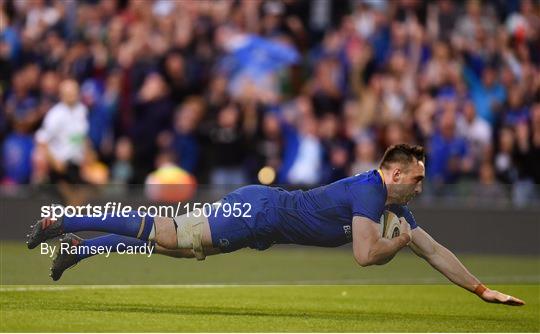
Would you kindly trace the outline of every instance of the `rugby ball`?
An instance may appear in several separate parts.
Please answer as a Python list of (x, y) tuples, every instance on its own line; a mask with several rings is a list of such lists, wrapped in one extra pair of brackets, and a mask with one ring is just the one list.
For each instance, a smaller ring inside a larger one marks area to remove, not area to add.
[(380, 219), (380, 232), (382, 237), (389, 239), (391, 239), (400, 235), (400, 221), (398, 216), (394, 213), (386, 209)]

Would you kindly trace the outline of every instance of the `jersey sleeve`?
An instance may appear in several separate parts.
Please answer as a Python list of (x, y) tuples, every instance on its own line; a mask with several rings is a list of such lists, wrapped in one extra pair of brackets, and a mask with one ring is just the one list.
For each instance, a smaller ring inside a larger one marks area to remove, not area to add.
[(386, 209), (394, 213), (399, 217), (402, 217), (406, 219), (406, 220), (409, 224), (411, 228), (411, 230), (417, 228), (418, 226), (414, 217), (411, 210), (405, 205), (401, 205), (391, 204), (393, 205), (388, 205)]
[(47, 113), (45, 117), (41, 128), (36, 131), (35, 138), (37, 142), (44, 143), (48, 143), (54, 137), (62, 123), (58, 116), (58, 107), (55, 106)]
[(362, 216), (368, 218), (376, 223), (380, 223), (380, 219), (384, 211), (384, 206), (386, 199), (386, 191), (383, 184), (367, 183), (358, 183), (349, 185), (350, 189), (348, 189), (351, 195), (352, 205), (352, 216)]

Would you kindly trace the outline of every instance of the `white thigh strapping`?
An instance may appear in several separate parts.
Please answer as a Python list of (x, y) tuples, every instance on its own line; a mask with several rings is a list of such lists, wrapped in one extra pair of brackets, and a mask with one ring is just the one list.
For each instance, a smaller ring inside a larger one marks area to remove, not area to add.
[(209, 220), (200, 211), (196, 210), (195, 211), (173, 218), (177, 226), (177, 247), (184, 249), (193, 249), (195, 256), (198, 260), (204, 260), (205, 257), (202, 245), (202, 233), (204, 224)]

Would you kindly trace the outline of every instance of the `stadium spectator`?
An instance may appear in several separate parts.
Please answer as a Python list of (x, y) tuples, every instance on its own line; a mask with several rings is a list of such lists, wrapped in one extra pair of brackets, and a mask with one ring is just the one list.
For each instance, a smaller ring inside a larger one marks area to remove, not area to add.
[(520, 121), (515, 127), (516, 137), (515, 153), (513, 157), (516, 165), (518, 179), (514, 185), (514, 200), (515, 204), (522, 206), (528, 203), (536, 196), (534, 186), (535, 182), (538, 181), (540, 163), (538, 163), (540, 155), (538, 134), (540, 114), (540, 104), (533, 105), (533, 115), (536, 119), (532, 119), (532, 131), (527, 120)]
[(434, 40), (450, 41), (454, 32), (455, 26), (459, 16), (459, 9), (457, 4), (451, 0), (442, 0), (436, 3), (428, 4), (428, 9), (426, 26), (428, 34), (430, 34), (430, 38)]
[(87, 107), (79, 101), (79, 87), (76, 81), (69, 79), (61, 82), (59, 90), (61, 101), (48, 111), (43, 121), (43, 125), (36, 133), (36, 140), (46, 154), (48, 159), (50, 174), (50, 180), (53, 182), (63, 181), (69, 183), (81, 183), (83, 180), (80, 174), (80, 169), (87, 153), (90, 149), (87, 141), (88, 137)]
[(318, 136), (321, 140), (325, 151), (329, 151), (332, 146), (338, 144), (344, 140), (339, 136), (340, 128), (340, 123), (338, 118), (335, 114), (329, 113), (325, 113), (320, 119), (318, 130)]
[(429, 143), (429, 154), (427, 163), (430, 167), (427, 175), (432, 179), (434, 183), (439, 185), (449, 183), (455, 183), (463, 173), (469, 172), (472, 167), (470, 164), (470, 150), (465, 139), (456, 133), (455, 124), (455, 111), (447, 108), (440, 117), (439, 127), (432, 137)]
[(182, 104), (175, 114), (174, 123), (174, 127), (172, 136), (171, 147), (178, 159), (177, 165), (190, 173), (194, 173), (198, 165), (199, 161), (201, 147), (196, 132), (197, 127), (202, 115), (202, 102), (198, 100), (188, 100)]
[(193, 80), (190, 80), (186, 77), (187, 67), (186, 61), (180, 52), (172, 52), (167, 55), (163, 61), (163, 75), (167, 84), (170, 89), (171, 96), (176, 105), (183, 102), (185, 98), (193, 92), (194, 88)]
[(506, 97), (506, 92), (503, 86), (497, 81), (496, 74), (496, 69), (493, 67), (486, 67), (481, 72), (481, 80), (478, 76), (472, 69), (466, 66), (464, 70), (464, 77), (468, 85), (472, 99), (479, 116), (492, 124), (495, 122), (495, 115), (496, 111), (504, 101)]
[[(354, 173), (357, 164), (379, 159), (386, 146), (402, 141), (430, 146), (429, 158), (435, 165), (427, 169), (443, 182), (458, 182), (475, 176), (476, 183), (491, 164), (500, 183), (538, 182), (538, 155), (534, 151), (537, 128), (533, 108), (540, 100), (540, 4), (529, 0), (512, 3), (480, 1), (363, 1), (323, 2), (299, 0), (225, 1), (93, 1), (67, 2), (56, 0), (22, 1), (2, 0), (0, 18), (0, 93), (2, 153), (1, 179), (19, 183), (44, 182), (43, 147), (37, 149), (29, 139), (47, 128), (54, 104), (58, 103), (60, 82), (73, 77), (82, 88), (82, 101), (87, 109), (88, 134), (99, 159), (105, 161), (114, 180), (115, 150), (127, 136), (134, 148), (129, 163), (132, 169), (122, 182), (142, 183), (153, 169), (158, 150), (175, 150), (182, 168), (193, 171), (201, 182), (221, 182), (234, 183), (256, 180), (258, 169), (268, 164), (279, 172), (277, 183), (326, 183), (332, 163), (339, 175)], [(200, 100), (201, 115), (196, 121), (180, 111), (175, 123), (175, 110), (183, 109), (192, 96)], [(360, 158), (353, 145), (367, 136), (373, 139), (374, 152)], [(311, 109), (291, 121), (287, 113), (292, 101), (298, 102), (297, 109)], [(328, 114), (334, 114), (336, 133), (327, 138)], [(167, 148), (161, 134), (171, 132)], [(454, 109), (451, 116), (444, 109)]]
[(6, 138), (2, 146), (2, 160), (3, 162), (2, 169), (5, 175), (2, 183), (24, 184), (29, 182), (32, 171), (31, 164), (32, 166), (31, 158), (34, 145), (32, 137), (21, 133), (14, 132)]
[(502, 182), (508, 184), (514, 183), (517, 179), (517, 173), (513, 159), (514, 152), (515, 138), (514, 130), (510, 127), (504, 127), (499, 131), (498, 142), (498, 149), (496, 154), (494, 158), (495, 163), (495, 167), (497, 178)]
[(406, 130), (403, 124), (396, 120), (385, 124), (383, 132), (383, 138), (384, 146), (388, 147), (392, 145), (396, 145), (398, 143), (405, 142), (409, 140), (406, 136)]
[(210, 183), (217, 185), (221, 185), (242, 184), (246, 182), (246, 178), (243, 164), (245, 157), (245, 152), (242, 148), (246, 146), (245, 137), (241, 125), (241, 116), (237, 105), (233, 104), (228, 104), (218, 112), (217, 119), (204, 130), (207, 143), (205, 151), (205, 160), (208, 161), (211, 167), (210, 176)]
[(126, 136), (118, 139), (115, 149), (115, 158), (111, 170), (111, 182), (114, 184), (126, 184), (130, 182), (132, 178), (134, 173), (132, 164), (133, 154), (133, 146), (130, 140)]
[(266, 166), (270, 167), (274, 171), (279, 170), (282, 162), (282, 154), (283, 144), (279, 119), (274, 113), (268, 112), (263, 116), (261, 134), (261, 138), (258, 139), (254, 147), (254, 153), (257, 160), (255, 168), (257, 171)]
[(466, 12), (458, 21), (455, 28), (455, 38), (459, 38), (461, 43), (468, 46), (475, 46), (479, 34), (483, 33), (484, 34), (494, 35), (496, 31), (497, 26), (493, 18), (493, 13), (488, 14), (482, 9), (481, 2), (477, 0), (465, 2)]
[(137, 163), (135, 166), (135, 182), (142, 182), (153, 167), (158, 146), (157, 141), (158, 134), (169, 128), (172, 123), (173, 117), (173, 103), (170, 96), (169, 89), (160, 73), (155, 72), (146, 76), (142, 85), (136, 96), (134, 104), (133, 124), (130, 130), (131, 138), (134, 145), (134, 158)]
[(359, 140), (356, 144), (355, 149), (355, 158), (352, 164), (351, 170), (351, 174), (358, 174), (372, 169), (376, 169), (378, 165), (377, 162), (376, 152), (377, 152), (375, 143), (370, 137), (366, 136)]
[(310, 99), (306, 96), (301, 96), (288, 104), (283, 112), (282, 123), (284, 141), (283, 156), (283, 162), (278, 175), (279, 182), (303, 185), (313, 185), (319, 183), (322, 178), (324, 152), (322, 143), (318, 135), (319, 120), (313, 115), (313, 107)]
[(458, 135), (465, 138), (467, 142), (467, 144), (471, 151), (471, 156), (474, 160), (475, 168), (482, 162), (490, 158), (488, 155), (491, 150), (492, 142), (492, 127), (488, 122), (476, 115), (474, 104), (470, 101), (466, 101), (463, 107), (462, 112), (458, 117), (456, 127)]
[(349, 166), (349, 151), (347, 145), (344, 143), (337, 143), (332, 145), (329, 149), (329, 160), (327, 164), (326, 169), (323, 173), (322, 183), (331, 183), (346, 177), (350, 175)]
[(471, 202), (487, 205), (502, 204), (506, 204), (508, 196), (507, 191), (502, 184), (498, 182), (495, 175), (495, 171), (492, 164), (488, 161), (484, 161), (479, 168), (479, 182), (473, 188), (471, 192)]
[(111, 122), (107, 111), (104, 105), (102, 95), (102, 87), (99, 87), (97, 82), (92, 79), (88, 79), (81, 85), (81, 100), (88, 109), (88, 120), (89, 126), (88, 135), (92, 144), (94, 149), (99, 150), (104, 142), (104, 138), (110, 130)]
[(25, 183), (29, 182), (32, 171), (31, 164), (31, 158), (34, 145), (32, 137), (32, 133), (40, 118), (40, 113), (38, 99), (31, 93), (32, 87), (37, 79), (34, 74), (35, 66), (29, 65), (13, 76), (13, 90), (8, 94), (5, 106), (5, 115), (7, 119), (11, 124), (13, 129), (11, 133), (7, 135), (2, 146), (2, 168), (5, 174), (3, 182), (12, 183)]

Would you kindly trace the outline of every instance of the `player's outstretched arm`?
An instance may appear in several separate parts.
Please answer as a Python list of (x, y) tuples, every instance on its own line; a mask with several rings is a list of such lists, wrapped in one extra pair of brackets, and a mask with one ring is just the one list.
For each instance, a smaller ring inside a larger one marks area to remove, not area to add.
[(419, 227), (412, 230), (413, 240), (409, 247), (419, 256), (423, 258), (433, 267), (440, 272), (455, 284), (476, 294), (486, 302), (499, 303), (516, 306), (524, 305), (523, 301), (519, 299), (485, 287), (475, 276), (471, 274), (453, 253), (437, 242), (426, 232)]
[(409, 225), (405, 222), (401, 225), (402, 230), (408, 230), (397, 237), (390, 239), (383, 238), (380, 234), (378, 224), (367, 218), (360, 216), (355, 216), (352, 223), (353, 237), (353, 251), (355, 259), (360, 266), (367, 266), (377, 264), (383, 264), (393, 257), (397, 252), (408, 244), (411, 240)]

